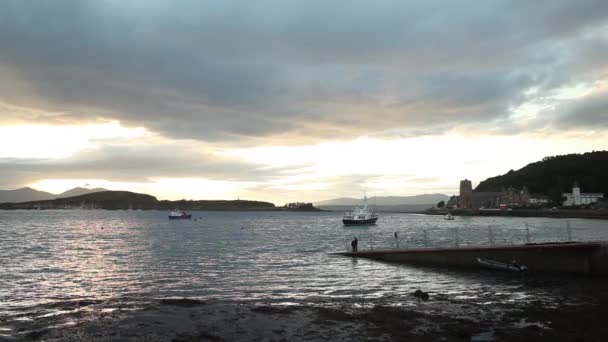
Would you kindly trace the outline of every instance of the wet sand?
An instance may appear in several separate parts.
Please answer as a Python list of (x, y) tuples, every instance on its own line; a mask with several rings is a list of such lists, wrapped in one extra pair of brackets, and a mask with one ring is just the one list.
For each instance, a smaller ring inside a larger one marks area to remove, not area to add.
[(350, 303), (343, 301), (289, 305), (285, 303), (239, 302), (171, 298), (154, 300), (146, 303), (85, 300), (51, 303), (28, 310), (17, 316), (0, 318), (0, 341), (201, 341), (316, 341), (320, 340), (339, 341), (514, 341), (604, 341), (608, 333), (608, 326), (605, 322), (608, 312), (608, 307), (598, 298), (588, 303), (561, 306), (557, 308), (547, 307), (546, 303), (529, 300), (524, 303), (509, 303), (485, 305), (440, 294), (431, 294), (431, 298), (426, 302), (413, 297), (405, 301), (390, 304), (381, 300), (377, 301)]

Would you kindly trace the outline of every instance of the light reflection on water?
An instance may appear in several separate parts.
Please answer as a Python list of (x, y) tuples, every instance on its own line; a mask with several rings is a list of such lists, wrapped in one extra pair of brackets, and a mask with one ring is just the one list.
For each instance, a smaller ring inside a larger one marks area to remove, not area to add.
[[(453, 298), (488, 305), (498, 302), (510, 302), (529, 298), (555, 304), (564, 300), (564, 293), (573, 294), (559, 279), (537, 278), (492, 272), (473, 273), (466, 271), (416, 267), (329, 255), (330, 251), (344, 251), (346, 242), (354, 236), (360, 236), (362, 249), (371, 241), (375, 248), (392, 248), (397, 246), (392, 234), (399, 232), (401, 246), (423, 244), (422, 230), (427, 230), (431, 241), (453, 244), (455, 228), (459, 230), (461, 244), (486, 243), (488, 226), (493, 226), (496, 238), (507, 235), (521, 237), (526, 221), (534, 238), (561, 239), (564, 235), (565, 220), (525, 218), (459, 217), (454, 221), (444, 221), (442, 217), (405, 214), (384, 214), (376, 226), (353, 228), (342, 227), (340, 213), (246, 212), (193, 212), (196, 221), (169, 221), (163, 211), (75, 211), (6, 211), (0, 213), (0, 314), (12, 315), (21, 310), (53, 302), (86, 298), (97, 300), (131, 300), (178, 296), (238, 300), (260, 300), (287, 303), (321, 303), (329, 299), (359, 302), (379, 300), (397, 305), (414, 290), (419, 288)], [(606, 239), (606, 221), (571, 220), (572, 236), (583, 240)]]

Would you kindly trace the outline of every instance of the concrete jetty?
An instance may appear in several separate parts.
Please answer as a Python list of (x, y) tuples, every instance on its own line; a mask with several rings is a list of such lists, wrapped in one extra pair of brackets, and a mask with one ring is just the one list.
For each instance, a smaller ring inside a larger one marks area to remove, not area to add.
[(476, 246), (445, 248), (394, 249), (390, 250), (366, 250), (355, 253), (351, 252), (334, 253), (344, 256), (373, 259), (411, 264), (475, 268), (480, 268), (477, 258), (489, 259), (507, 262), (514, 260), (528, 267), (530, 272), (554, 272), (601, 276), (608, 276), (608, 242), (594, 242), (590, 243), (555, 243), (497, 246)]

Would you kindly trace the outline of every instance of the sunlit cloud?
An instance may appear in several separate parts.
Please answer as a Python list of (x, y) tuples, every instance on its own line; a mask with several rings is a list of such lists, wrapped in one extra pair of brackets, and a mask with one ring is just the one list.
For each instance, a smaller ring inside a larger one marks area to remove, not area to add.
[(53, 159), (66, 158), (84, 149), (98, 148), (100, 141), (118, 139), (131, 139), (143, 136), (146, 132), (142, 127), (132, 128), (123, 127), (117, 121), (105, 124), (56, 126), (48, 125), (26, 125), (0, 126), (0, 158), (30, 159), (30, 158)]

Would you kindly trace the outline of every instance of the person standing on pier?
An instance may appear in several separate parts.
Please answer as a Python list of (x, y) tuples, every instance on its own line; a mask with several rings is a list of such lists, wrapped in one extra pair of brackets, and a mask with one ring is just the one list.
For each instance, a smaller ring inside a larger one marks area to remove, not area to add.
[(357, 252), (357, 249), (358, 241), (356, 237), (355, 236), (351, 242), (352, 251), (353, 253)]

